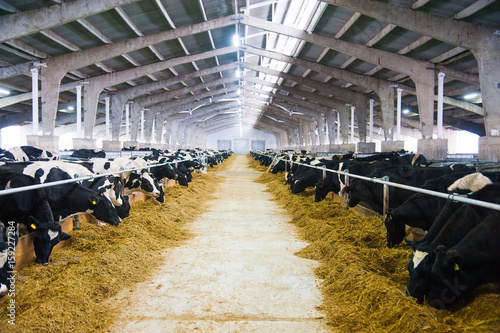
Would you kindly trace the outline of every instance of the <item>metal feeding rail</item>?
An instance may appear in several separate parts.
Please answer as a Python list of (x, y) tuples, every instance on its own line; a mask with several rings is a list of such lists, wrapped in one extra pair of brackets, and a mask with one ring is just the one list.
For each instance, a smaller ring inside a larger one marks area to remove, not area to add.
[[(329, 169), (324, 166), (319, 167), (293, 161), (289, 159), (279, 157), (274, 159), (275, 163), (280, 160), (316, 169), (323, 171), (323, 177), (326, 177), (326, 172), (330, 172), (338, 174), (345, 175), (347, 184), (349, 182), (348, 178), (351, 177), (356, 178), (375, 183), (382, 184), (384, 187), (383, 191), (384, 195), (384, 218), (385, 220), (385, 215), (388, 209), (389, 197), (388, 187), (391, 186), (411, 191), (425, 194), (442, 198), (456, 202), (460, 202), (500, 211), (500, 205), (479, 200), (471, 199), (455, 193), (451, 194), (434, 191), (411, 186), (392, 182), (389, 181), (389, 177), (377, 178), (372, 178), (364, 176), (352, 174), (348, 172)], [(264, 154), (259, 154), (270, 157), (272, 156)], [(347, 198), (346, 203), (347, 205)]]
[[(182, 163), (180, 162), (191, 161), (194, 159), (184, 159), (186, 160), (181, 160), (151, 165), (144, 167), (125, 169), (115, 172), (104, 173), (80, 177), (77, 178), (58, 181), (47, 183), (32, 185), (0, 190), (0, 196), (37, 189), (55, 186), (69, 183), (80, 182), (86, 180), (91, 180), (97, 178), (129, 172), (134, 171), (171, 164)], [(201, 158), (193, 158), (197, 160)]]

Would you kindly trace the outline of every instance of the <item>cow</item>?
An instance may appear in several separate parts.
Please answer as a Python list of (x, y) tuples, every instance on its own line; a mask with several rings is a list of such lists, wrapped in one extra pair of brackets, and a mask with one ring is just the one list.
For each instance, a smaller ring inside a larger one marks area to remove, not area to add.
[(19, 147), (13, 147), (6, 150), (0, 155), (1, 159), (12, 161), (22, 161), (20, 162), (43, 160), (55, 160), (59, 159), (58, 154), (47, 150), (41, 149), (31, 146), (21, 146)]
[[(80, 212), (86, 212), (92, 215), (99, 220), (114, 225), (118, 225), (121, 221), (112, 203), (107, 197), (89, 189), (82, 185), (75, 182), (46, 187), (45, 191), (55, 221), (59, 221), (67, 217)], [(62, 180), (73, 179), (68, 173), (55, 166), (45, 165), (40, 162), (23, 162), (19, 163), (10, 163), (0, 166), (0, 173), (5, 172), (12, 172), (25, 174), (31, 176), (41, 183), (48, 183)]]
[[(403, 165), (377, 169), (367, 176), (370, 178), (381, 178), (385, 176), (389, 176), (389, 181), (416, 187), (424, 184), (426, 180), (457, 172), (473, 172), (474, 170), (464, 165), (456, 165), (441, 167), (419, 167)], [(362, 201), (369, 205), (376, 213), (383, 214), (383, 185), (367, 181), (354, 178), (345, 190), (349, 195), (348, 203), (349, 207), (354, 207)], [(394, 208), (400, 205), (412, 195), (410, 191), (391, 186), (389, 189), (389, 208)]]
[[(389, 209), (384, 220), (384, 224), (387, 231), (387, 235), (386, 239), (387, 247), (391, 248), (402, 242), (406, 234), (405, 225), (412, 227), (419, 228), (425, 231), (429, 230), (436, 216), (438, 216), (446, 204), (446, 199), (436, 197), (421, 193), (415, 193), (403, 203), (395, 208)], [(450, 185), (459, 179), (463, 179), (469, 172), (441, 176), (435, 179), (427, 180), (420, 188), (445, 193)]]
[(155, 198), (155, 202), (162, 203), (164, 202), (164, 192), (163, 188), (159, 183), (157, 179), (145, 169), (143, 169), (138, 173), (135, 171), (125, 171), (128, 169), (134, 169), (148, 166), (146, 161), (141, 158), (120, 158), (113, 160), (97, 158), (90, 160), (86, 165), (92, 172), (97, 174), (104, 173), (108, 173), (121, 172), (120, 175), (126, 195), (135, 191), (141, 192), (151, 197)]
[[(11, 283), (11, 276), (12, 276), (10, 272), (14, 269), (15, 265), (15, 256), (9, 256), (9, 244), (5, 242), (2, 235), (0, 238), (0, 298), (6, 295), (10, 289)], [(14, 251), (13, 250), (14, 244), (10, 249), (11, 255)], [(11, 259), (10, 261), (7, 259)]]
[[(48, 197), (44, 189), (35, 189), (27, 191), (9, 194), (0, 196), (0, 221), (9, 224), (7, 228), (9, 240), (14, 240), (18, 223), (26, 225), (28, 230), (34, 232), (34, 248), (36, 256), (35, 261), (43, 265), (47, 265), (53, 247), (63, 240), (68, 240), (70, 236), (62, 231), (59, 223), (55, 222), (49, 202)], [(15, 188), (39, 184), (39, 182), (30, 176), (18, 173), (8, 172), (2, 172), (0, 175), (0, 189), (4, 189)]]
[[(492, 210), (468, 204), (454, 203), (450, 200), (441, 213), (436, 219), (429, 231), (420, 243), (411, 243), (414, 250), (412, 257), (408, 263), (408, 267), (410, 278), (408, 284), (407, 291), (409, 295), (415, 297), (419, 303), (422, 303), (430, 288), (431, 270), (436, 258), (435, 250), (440, 246), (450, 248), (461, 242), (468, 233), (482, 223), (491, 214)], [(500, 183), (496, 183), (486, 186), (468, 196), (473, 199), (497, 203), (500, 202)]]
[(105, 158), (106, 156), (104, 150), (84, 149), (78, 149), (73, 151), (73, 152), (70, 156), (72, 157), (84, 159), (99, 158)]
[(474, 228), (457, 244), (451, 248), (441, 245), (435, 249), (436, 258), (432, 267), (431, 276), (427, 301), (430, 306), (440, 309), (447, 309), (458, 300), (464, 298), (476, 287), (482, 284), (500, 282), (500, 213), (492, 212), (478, 225)]

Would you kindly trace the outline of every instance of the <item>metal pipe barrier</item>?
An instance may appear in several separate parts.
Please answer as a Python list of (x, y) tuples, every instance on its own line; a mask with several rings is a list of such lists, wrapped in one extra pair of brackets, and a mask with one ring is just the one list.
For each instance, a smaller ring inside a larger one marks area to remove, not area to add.
[[(425, 194), (442, 198), (456, 202), (460, 202), (474, 205), (495, 210), (500, 211), (500, 205), (473, 199), (468, 198), (455, 193), (451, 194), (434, 191), (406, 185), (392, 182), (385, 180), (382, 178), (372, 178), (364, 176), (351, 174), (347, 172), (335, 170), (327, 169), (324, 167), (313, 166), (306, 164), (292, 161), (288, 159), (282, 158), (278, 158), (275, 160), (283, 160), (292, 164), (296, 164), (304, 166), (321, 170), (325, 169), (328, 172), (332, 172), (338, 174), (344, 175), (350, 177), (356, 178), (375, 183), (381, 184), (385, 186), (391, 186), (411, 191)], [(264, 154), (260, 154), (260, 155), (268, 156)]]
[(127, 172), (136, 171), (169, 164), (179, 163), (188, 161), (196, 160), (200, 158), (195, 158), (191, 159), (188, 159), (157, 164), (149, 165), (145, 167), (134, 168), (128, 169), (124, 169), (120, 171), (91, 175), (70, 179), (52, 182), (26, 186), (19, 187), (8, 189), (0, 190), (0, 196), (37, 189), (55, 186), (69, 183), (80, 182), (86, 180), (91, 180), (97, 178), (119, 174)]

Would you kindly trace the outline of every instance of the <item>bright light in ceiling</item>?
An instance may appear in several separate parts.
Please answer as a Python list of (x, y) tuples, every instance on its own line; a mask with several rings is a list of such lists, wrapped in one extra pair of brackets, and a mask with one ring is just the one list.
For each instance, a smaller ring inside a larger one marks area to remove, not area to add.
[(2, 88), (0, 88), (0, 94), (5, 95), (9, 95), (10, 93), (10, 91), (6, 89)]
[(479, 94), (477, 93), (471, 93), (466, 95), (465, 94), (464, 99), (473, 99), (479, 96)]

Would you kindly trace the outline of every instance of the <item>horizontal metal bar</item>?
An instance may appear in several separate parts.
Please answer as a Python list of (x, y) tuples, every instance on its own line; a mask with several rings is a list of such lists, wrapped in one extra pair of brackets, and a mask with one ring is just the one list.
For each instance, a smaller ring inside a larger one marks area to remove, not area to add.
[[(180, 163), (186, 161), (191, 161), (192, 159), (186, 159), (173, 162), (166, 162), (161, 164), (157, 164), (149, 165), (145, 167), (126, 169), (120, 171), (91, 175), (70, 179), (46, 183), (19, 187), (1, 190), (0, 191), (0, 196), (5, 195), (27, 191), (42, 188), (50, 187), (69, 183), (80, 182), (86, 180), (124, 173), (134, 171), (171, 164)], [(193, 158), (198, 159), (200, 158)]]

